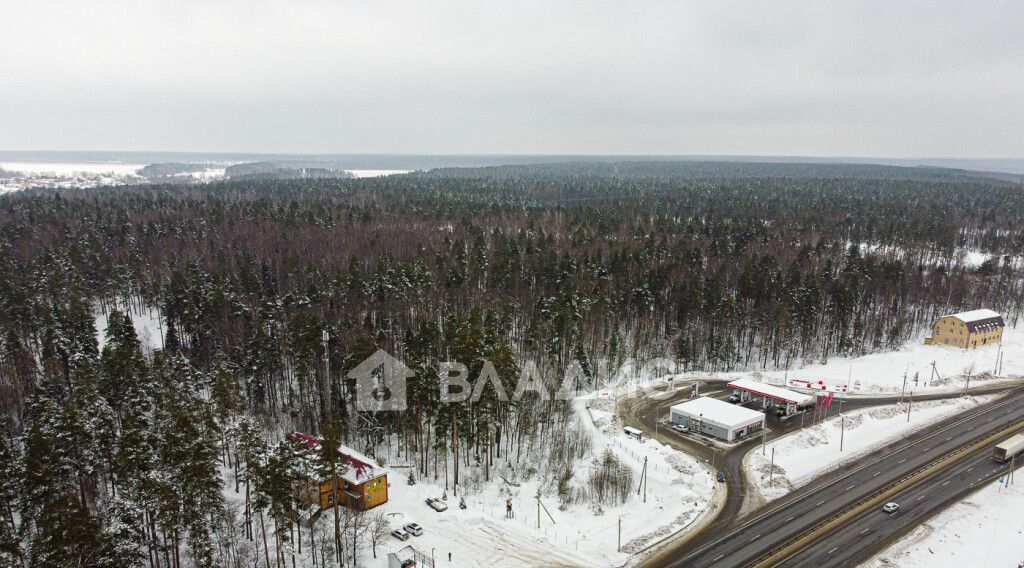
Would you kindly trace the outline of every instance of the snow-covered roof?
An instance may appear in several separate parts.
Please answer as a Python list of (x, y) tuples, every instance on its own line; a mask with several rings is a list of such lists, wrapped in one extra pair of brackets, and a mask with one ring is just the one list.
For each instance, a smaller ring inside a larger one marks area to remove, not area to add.
[(399, 562), (404, 562), (416, 559), (416, 550), (410, 545), (409, 545), (389, 554), (394, 556)]
[[(342, 444), (338, 449), (349, 468), (339, 476), (345, 481), (354, 485), (358, 485), (386, 474), (386, 470), (378, 465), (370, 458)], [(322, 439), (295, 431), (292, 435), (294, 439), (305, 443), (308, 448), (320, 451), (322, 447)]]
[(671, 411), (689, 416), (731, 430), (763, 421), (765, 417), (763, 413), (707, 396), (703, 396), (671, 407)]
[(974, 310), (962, 312), (948, 315), (968, 323), (986, 319), (1001, 318), (1000, 314), (990, 309), (978, 309)]
[(812, 398), (811, 396), (780, 387), (772, 385), (748, 378), (742, 378), (727, 384), (730, 389), (742, 390), (777, 400), (799, 405), (811, 402)]

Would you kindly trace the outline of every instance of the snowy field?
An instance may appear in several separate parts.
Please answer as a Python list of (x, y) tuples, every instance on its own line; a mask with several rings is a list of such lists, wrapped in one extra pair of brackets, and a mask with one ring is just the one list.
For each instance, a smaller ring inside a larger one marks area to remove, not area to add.
[(198, 181), (208, 182), (224, 178), (226, 173), (226, 167), (212, 167), (201, 171), (195, 172), (184, 172), (176, 174), (172, 177), (183, 177)]
[(87, 188), (108, 185), (118, 185), (135, 182), (142, 179), (135, 172), (144, 165), (119, 162), (1, 162), (0, 169), (21, 174), (21, 178), (0, 179), (0, 192), (15, 191), (33, 187), (41, 187), (61, 189), (72, 189)]
[(861, 565), (870, 568), (1015, 568), (1024, 562), (1024, 479), (1019, 470), (1014, 485), (1004, 488), (995, 480), (979, 491), (920, 526), (883, 552)]
[[(910, 433), (970, 408), (993, 400), (998, 395), (988, 395), (918, 403), (911, 405), (910, 421), (907, 422), (906, 405), (893, 405), (866, 409), (845, 413), (845, 433), (841, 432), (840, 418), (836, 415), (813, 427), (808, 427), (777, 439), (767, 444), (763, 455), (760, 448), (751, 451), (745, 458), (745, 468), (752, 483), (768, 501), (779, 498), (826, 472), (856, 461), (859, 457), (899, 440)], [(769, 475), (773, 448), (774, 452), (774, 475)], [(840, 452), (840, 436), (844, 450)], [(839, 410), (833, 405), (833, 412)]]
[[(923, 345), (923, 338), (912, 339), (897, 351), (875, 353), (853, 358), (831, 358), (826, 364), (813, 364), (786, 371), (758, 371), (722, 373), (716, 375), (729, 379), (749, 377), (773, 384), (794, 387), (794, 381), (822, 381), (832, 386), (847, 386), (852, 395), (862, 394), (899, 393), (902, 387), (904, 372), (908, 375), (907, 390), (917, 392), (955, 391), (965, 385), (965, 373), (971, 373), (971, 386), (978, 386), (998, 380), (1024, 376), (1024, 326), (1020, 328), (1006, 327), (1002, 345), (989, 345), (972, 349), (964, 349), (941, 345)], [(1002, 352), (1002, 367), (999, 377), (994, 376), (997, 355)], [(939, 378), (931, 377), (933, 361)]]
[(80, 174), (91, 174), (100, 175), (104, 174), (122, 176), (134, 176), (139, 169), (146, 165), (140, 164), (117, 162), (1, 162), (0, 169), (27, 174), (40, 175), (51, 174), (60, 177), (73, 177)]
[(379, 177), (398, 174), (403, 174), (411, 172), (413, 170), (345, 170), (352, 174), (357, 178), (374, 177)]

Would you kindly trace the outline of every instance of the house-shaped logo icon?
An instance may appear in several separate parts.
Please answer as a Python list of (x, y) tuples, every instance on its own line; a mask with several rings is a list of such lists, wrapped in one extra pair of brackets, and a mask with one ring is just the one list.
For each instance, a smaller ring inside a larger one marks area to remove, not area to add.
[(415, 376), (415, 372), (399, 360), (382, 349), (379, 349), (346, 374), (348, 378), (355, 380), (356, 386), (356, 409), (363, 411), (398, 411), (407, 409), (406, 390), (406, 380)]

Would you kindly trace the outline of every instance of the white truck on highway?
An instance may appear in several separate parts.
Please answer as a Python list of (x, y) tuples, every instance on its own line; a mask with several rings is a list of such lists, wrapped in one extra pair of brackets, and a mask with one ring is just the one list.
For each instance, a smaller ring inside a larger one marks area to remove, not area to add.
[(1024, 432), (1013, 436), (996, 445), (993, 452), (993, 459), (998, 462), (1003, 463), (1007, 462), (1014, 456), (1024, 452)]

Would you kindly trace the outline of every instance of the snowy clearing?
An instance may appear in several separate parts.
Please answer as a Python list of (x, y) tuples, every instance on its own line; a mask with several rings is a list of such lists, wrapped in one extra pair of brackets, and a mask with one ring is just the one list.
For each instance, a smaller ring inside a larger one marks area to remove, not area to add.
[[(907, 373), (907, 390), (917, 392), (954, 391), (965, 386), (965, 374), (970, 373), (972, 386), (1024, 376), (1024, 329), (1006, 326), (1002, 343), (970, 349), (963, 349), (942, 345), (924, 345), (922, 337), (912, 339), (897, 351), (874, 353), (854, 358), (835, 357), (824, 364), (813, 364), (787, 371), (754, 371), (712, 374), (729, 379), (750, 377), (772, 384), (796, 388), (800, 381), (823, 382), (829, 385), (841, 387), (847, 385), (852, 395), (862, 394), (899, 393), (903, 385), (903, 375)], [(998, 378), (993, 375), (997, 356), (1002, 353), (1002, 368)], [(931, 379), (933, 362), (940, 378)]]
[[(498, 477), (484, 483), (478, 470), (467, 482), (464, 491), (468, 508), (460, 511), (457, 500), (449, 493), (449, 510), (439, 514), (428, 508), (423, 501), (428, 497), (441, 497), (444, 486), (423, 480), (409, 487), (401, 470), (391, 468), (392, 487), (389, 502), (378, 509), (391, 515), (397, 525), (415, 521), (424, 526), (426, 533), (403, 544), (392, 538), (388, 550), (411, 544), (428, 553), (433, 547), (439, 560), (453, 552), (453, 566), (517, 567), (522, 566), (618, 566), (629, 560), (630, 555), (692, 525), (708, 507), (711, 497), (719, 490), (710, 472), (689, 456), (651, 440), (643, 443), (625, 436), (613, 420), (613, 401), (592, 398), (587, 405), (581, 400), (577, 406), (587, 431), (593, 435), (593, 456), (601, 456), (607, 447), (633, 471), (634, 487), (639, 483), (644, 457), (648, 458), (648, 484), (645, 503), (633, 487), (625, 504), (601, 510), (581, 503), (559, 510), (557, 495), (542, 494), (542, 502), (555, 522), (541, 509), (539, 530), (537, 526), (538, 511), (535, 497), (540, 483), (534, 480), (511, 484)], [(512, 498), (516, 518), (505, 520), (504, 501)], [(581, 477), (592, 468), (592, 464), (579, 463), (575, 469)], [(619, 518), (622, 522), (622, 553), (617, 552)], [(376, 562), (367, 562), (368, 567), (383, 568), (387, 561), (380, 557)]]
[[(906, 405), (890, 405), (845, 413), (845, 434), (842, 430), (839, 416), (835, 416), (817, 425), (797, 431), (766, 444), (764, 454), (759, 447), (746, 455), (744, 466), (752, 483), (767, 501), (774, 500), (807, 483), (819, 475), (849, 463), (868, 453), (893, 442), (912, 432), (972, 407), (994, 400), (997, 395), (988, 395), (915, 403), (911, 406), (910, 421), (907, 422)], [(774, 476), (769, 474), (773, 449), (774, 453)], [(839, 450), (841, 436), (843, 451)]]
[(414, 170), (345, 170), (349, 173), (353, 174), (353, 176), (357, 178), (376, 177), (380, 177), (384, 176), (409, 173)]
[[(553, 480), (519, 478), (533, 464), (521, 464), (519, 471), (497, 462), (487, 482), (481, 468), (463, 468), (458, 498), (449, 487), (446, 512), (436, 512), (425, 504), (426, 498), (441, 498), (445, 493), (443, 471), (437, 482), (430, 476), (417, 478), (414, 486), (407, 483), (409, 468), (404, 466), (404, 457), (381, 455), (388, 471), (389, 502), (370, 510), (371, 514), (384, 513), (393, 529), (415, 521), (423, 527), (424, 535), (401, 541), (389, 535), (378, 548), (378, 558), (372, 559), (369, 542), (362, 542), (359, 565), (368, 568), (386, 568), (388, 554), (409, 545), (428, 555), (433, 549), (438, 566), (515, 568), (525, 566), (622, 566), (633, 554), (695, 525), (721, 491), (711, 472), (691, 457), (652, 440), (641, 442), (626, 436), (613, 420), (613, 401), (597, 398), (575, 402), (583, 431), (592, 435), (595, 460), (609, 448), (633, 473), (633, 482), (625, 504), (603, 508), (582, 502), (559, 508), (559, 496), (552, 491)], [(577, 483), (585, 481), (596, 464), (590, 459), (579, 460), (573, 469)], [(646, 498), (636, 493), (645, 456), (649, 462)], [(225, 470), (225, 497), (238, 505), (242, 496), (234, 492), (230, 472)], [(332, 516), (328, 510), (317, 521), (317, 530), (331, 530)], [(513, 501), (514, 518), (505, 518), (505, 499)], [(297, 558), (298, 566), (313, 566), (309, 556)], [(540, 487), (543, 509), (538, 510), (536, 495)], [(617, 551), (620, 518), (622, 552)], [(459, 497), (466, 499), (466, 510), (459, 508)]]
[(1018, 477), (1014, 485), (1004, 488), (996, 481), (991, 482), (979, 491), (918, 527), (889, 548), (861, 565), (871, 568), (946, 568), (976, 567), (981, 568), (1013, 568), (1024, 562), (1024, 485)]
[[(163, 349), (163, 330), (159, 312), (156, 308), (146, 308), (138, 309), (134, 307), (128, 310), (138, 338), (144, 353), (151, 353), (154, 349)], [(107, 314), (97, 307), (95, 311), (94, 326), (97, 332), (98, 347), (101, 352), (106, 342)]]

